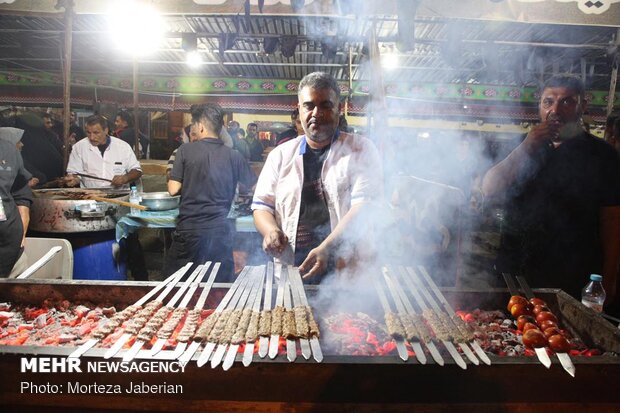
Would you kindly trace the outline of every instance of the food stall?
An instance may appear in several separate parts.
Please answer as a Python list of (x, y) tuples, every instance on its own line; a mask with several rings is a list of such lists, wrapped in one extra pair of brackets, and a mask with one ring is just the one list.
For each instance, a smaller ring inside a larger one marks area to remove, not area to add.
[[(293, 269), (276, 269), (263, 260), (244, 267), (234, 284), (212, 283), (218, 267), (213, 262), (161, 282), (99, 281), (98, 271), (110, 275), (112, 270), (91, 261), (82, 265), (85, 280), (0, 280), (0, 406), (4, 412), (137, 411), (188, 412), (195, 411), (456, 411), (496, 412), (549, 411), (613, 412), (620, 407), (620, 331), (560, 289), (534, 289), (517, 314), (505, 306), (518, 294), (529, 295), (528, 289), (451, 287), (458, 278), (461, 226), (434, 222), (443, 201), (428, 198), (423, 205), (400, 190), (400, 201), (407, 217), (393, 224), (409, 234), (424, 228), (444, 251), (445, 272), (402, 267), (400, 262), (376, 262), (348, 283), (303, 286)], [(429, 135), (424, 128), (486, 131), (526, 132), (537, 117), (537, 82), (558, 71), (571, 71), (587, 80), (591, 119), (601, 124), (619, 97), (615, 90), (620, 2), (612, 0), (594, 2), (539, 0), (453, 2), (444, 0), (366, 2), (358, 1), (160, 1), (166, 24), (139, 27), (167, 27), (163, 44), (152, 57), (126, 56), (106, 48), (107, 20), (102, 1), (17, 1), (0, 4), (0, 21), (4, 22), (2, 99), (13, 104), (76, 107), (88, 111), (109, 103), (145, 111), (188, 111), (192, 104), (213, 101), (231, 113), (249, 113), (260, 122), (261, 114), (276, 114), (286, 120), (294, 107), (300, 78), (313, 70), (326, 70), (338, 79), (346, 115), (364, 117), (365, 127), (391, 161), (382, 129), (395, 116), (415, 137), (418, 148)], [(79, 197), (78, 191), (39, 192), (31, 221), (31, 230), (60, 234), (116, 231), (117, 238), (142, 226), (174, 227), (174, 213), (164, 213), (166, 220), (154, 224), (127, 215), (127, 207)], [(304, 333), (285, 333), (284, 325), (234, 342), (220, 337), (249, 314), (248, 327), (257, 312), (277, 309), (300, 325), (308, 325)], [(519, 326), (517, 317), (533, 311), (532, 298), (545, 301), (544, 310), (554, 316), (557, 332), (568, 344), (551, 349), (552, 343), (523, 340), (526, 325)], [(446, 220), (455, 223), (466, 200), (461, 192), (452, 195)], [(226, 310), (240, 318), (213, 338), (211, 333)], [(403, 59), (377, 77), (379, 54)], [(192, 51), (204, 60), (196, 67), (181, 70)], [(400, 244), (402, 256), (408, 258), (416, 244), (413, 236), (410, 245)], [(412, 163), (411, 155), (397, 146), (390, 149)], [(126, 202), (126, 192), (102, 196)], [(58, 49), (74, 51), (59, 60)], [(415, 188), (432, 183), (416, 179)], [(306, 309), (298, 323), (298, 308)], [(212, 322), (203, 337), (198, 332)], [(40, 55), (29, 50), (34, 43)]]

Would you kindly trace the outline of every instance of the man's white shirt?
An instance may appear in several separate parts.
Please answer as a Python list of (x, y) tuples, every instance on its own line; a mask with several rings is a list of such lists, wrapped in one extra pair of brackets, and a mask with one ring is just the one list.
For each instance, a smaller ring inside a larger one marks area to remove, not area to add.
[[(98, 147), (91, 144), (88, 138), (83, 139), (74, 145), (69, 160), (67, 167), (67, 173), (72, 174), (81, 173), (108, 179), (112, 179), (115, 175), (123, 175), (132, 170), (141, 170), (141, 166), (132, 149), (126, 142), (114, 137), (110, 137), (111, 141), (109, 145), (102, 156)], [(105, 187), (111, 186), (109, 182), (82, 177), (80, 177), (80, 186), (84, 188)]]

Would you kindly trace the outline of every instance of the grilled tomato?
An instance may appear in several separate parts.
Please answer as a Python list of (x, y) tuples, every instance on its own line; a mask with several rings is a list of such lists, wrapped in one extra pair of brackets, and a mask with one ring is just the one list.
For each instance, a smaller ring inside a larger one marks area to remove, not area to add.
[(566, 353), (571, 350), (570, 344), (566, 338), (559, 334), (557, 334), (552, 336), (548, 338), (549, 347), (554, 351), (558, 353)]
[(557, 323), (552, 320), (545, 320), (541, 322), (537, 322), (537, 323), (542, 331), (544, 331), (549, 328), (556, 327), (557, 329)]
[(524, 326), (526, 323), (530, 323), (535, 324), (536, 322), (534, 318), (534, 317), (527, 315), (522, 315), (517, 318), (517, 326), (518, 330), (523, 331), (524, 331)]
[(557, 325), (558, 320), (554, 314), (548, 311), (540, 311), (536, 316), (536, 320), (539, 325), (544, 321), (546, 320), (550, 320), (556, 323)]
[(532, 316), (533, 314), (530, 306), (529, 303), (521, 304), (523, 303), (519, 303), (515, 304), (511, 307), (510, 311), (512, 315), (517, 320), (519, 316), (524, 315)]
[(547, 306), (546, 302), (543, 300), (539, 298), (531, 298), (529, 301), (530, 304), (534, 306), (539, 305)]
[(511, 296), (511, 297), (508, 303), (507, 308), (508, 311), (511, 311), (513, 305), (517, 304), (528, 305), (528, 302), (526, 298), (521, 296)]
[(550, 327), (544, 330), (543, 331), (544, 335), (549, 339), (551, 337), (555, 335), (561, 335), (561, 334), (560, 330), (556, 327)]
[(541, 331), (537, 329), (530, 329), (525, 332), (522, 337), (523, 344), (527, 347), (532, 348), (536, 348), (545, 347), (547, 344), (547, 339)]
[(538, 304), (539, 305), (534, 305), (533, 309), (533, 313), (536, 315), (541, 312), (546, 311), (546, 312), (550, 312), (549, 308), (547, 306)]

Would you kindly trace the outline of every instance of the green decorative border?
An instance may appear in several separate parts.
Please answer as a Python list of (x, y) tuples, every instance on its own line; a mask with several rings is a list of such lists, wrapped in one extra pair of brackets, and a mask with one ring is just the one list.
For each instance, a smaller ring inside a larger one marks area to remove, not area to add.
[[(235, 78), (212, 78), (193, 76), (174, 77), (170, 76), (141, 76), (139, 90), (143, 92), (191, 94), (212, 94), (216, 93), (245, 94), (296, 94), (299, 80), (282, 80)], [(534, 104), (538, 102), (538, 94), (536, 88), (530, 87), (521, 88), (506, 86), (455, 84), (417, 84), (405, 83), (386, 83), (386, 95), (401, 98), (427, 100), (457, 100), (496, 101)], [(62, 85), (62, 77), (57, 74), (21, 71), (3, 72), (0, 76), (0, 86), (41, 86), (46, 87)], [(112, 88), (128, 92), (132, 91), (132, 80), (130, 76), (95, 74), (73, 74), (72, 85), (94, 88)], [(586, 96), (590, 105), (599, 106), (607, 106), (608, 91), (589, 91)], [(369, 82), (353, 82), (353, 95), (365, 95), (371, 92)], [(347, 83), (341, 82), (340, 87), (343, 95), (348, 96), (350, 91)], [(620, 102), (620, 91), (615, 94), (615, 102)]]

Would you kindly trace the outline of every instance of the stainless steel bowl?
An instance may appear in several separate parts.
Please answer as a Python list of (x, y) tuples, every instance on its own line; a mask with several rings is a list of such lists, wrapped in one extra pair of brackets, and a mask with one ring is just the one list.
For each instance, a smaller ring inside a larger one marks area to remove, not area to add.
[(180, 201), (180, 195), (172, 196), (167, 192), (152, 192), (148, 193), (141, 193), (140, 195), (142, 199), (140, 203), (141, 205), (145, 206), (151, 210), (159, 211), (168, 210), (174, 209), (179, 207)]

